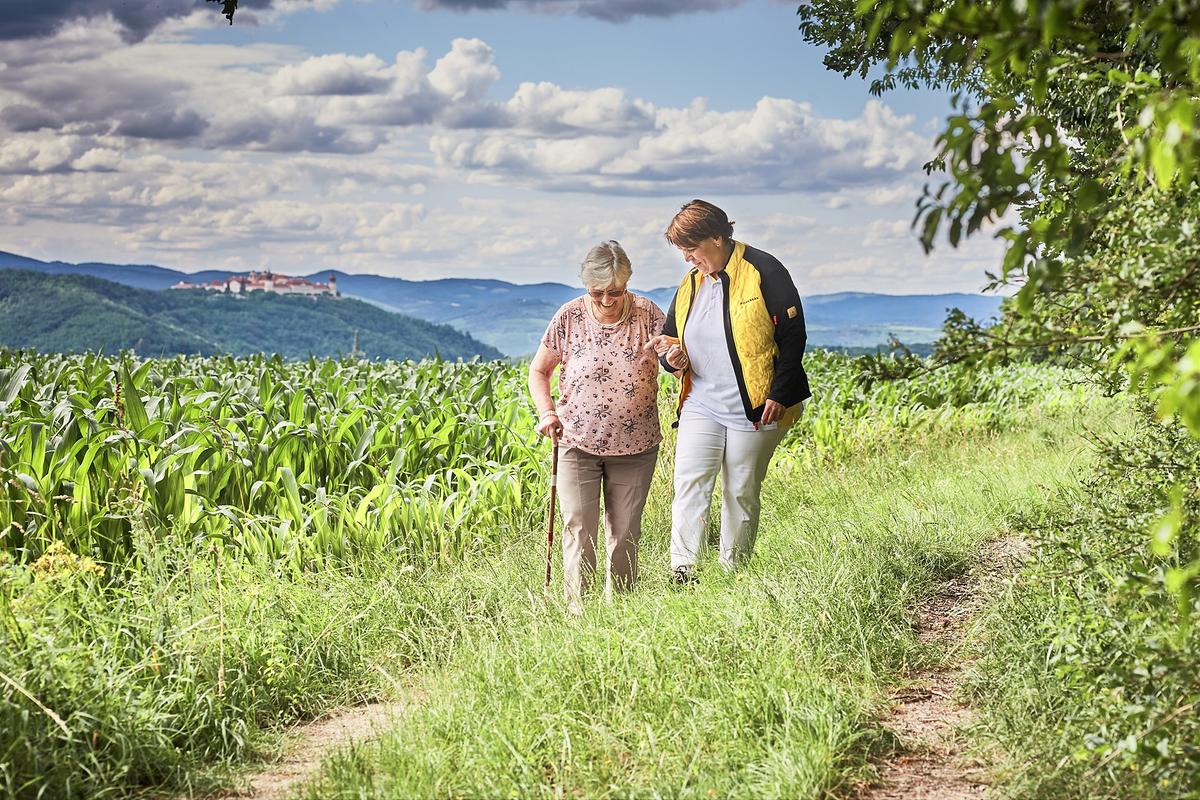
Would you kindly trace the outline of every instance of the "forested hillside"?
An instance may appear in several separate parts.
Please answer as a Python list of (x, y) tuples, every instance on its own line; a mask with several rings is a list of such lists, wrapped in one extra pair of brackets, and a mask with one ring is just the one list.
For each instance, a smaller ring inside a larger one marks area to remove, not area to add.
[(0, 270), (0, 345), (49, 352), (117, 351), (131, 349), (142, 355), (276, 353), (290, 359), (350, 353), (357, 330), (360, 350), (369, 358), (416, 359), (437, 355), (448, 359), (480, 357), (490, 359), (503, 357), (498, 351), (453, 328), (407, 317), (352, 299), (293, 297), (261, 293), (238, 297), (199, 290), (160, 292), (142, 290), (87, 276), (43, 274), (19, 270)]
[[(517, 284), (495, 279), (451, 278), (417, 281), (381, 275), (325, 270), (305, 276), (320, 283), (335, 275), (342, 294), (364, 300), (399, 313), (438, 324), (448, 324), (513, 357), (534, 353), (547, 323), (561, 304), (580, 295), (581, 287), (559, 283)], [(886, 344), (893, 334), (907, 345), (927, 345), (939, 338), (947, 310), (955, 307), (976, 320), (991, 320), (998, 312), (1001, 296), (959, 293), (924, 295), (891, 295), (860, 292), (813, 294), (800, 281), (809, 341), (815, 347), (845, 348), (866, 353)], [(54, 274), (87, 275), (144, 289), (164, 290), (181, 280), (196, 283), (228, 279), (239, 273), (215, 270), (188, 273), (152, 265), (45, 262), (0, 251), (0, 269), (25, 269)], [(674, 286), (649, 289), (639, 285), (635, 276), (634, 289), (666, 309), (675, 292)], [(800, 276), (808, 265), (793, 264)]]

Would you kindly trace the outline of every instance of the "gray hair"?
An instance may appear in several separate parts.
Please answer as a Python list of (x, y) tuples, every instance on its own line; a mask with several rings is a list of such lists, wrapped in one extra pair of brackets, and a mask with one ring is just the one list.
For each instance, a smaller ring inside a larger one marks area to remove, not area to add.
[(580, 277), (585, 287), (606, 287), (612, 285), (625, 286), (631, 277), (632, 271), (630, 260), (621, 245), (616, 240), (610, 240), (592, 248), (582, 263), (580, 271)]

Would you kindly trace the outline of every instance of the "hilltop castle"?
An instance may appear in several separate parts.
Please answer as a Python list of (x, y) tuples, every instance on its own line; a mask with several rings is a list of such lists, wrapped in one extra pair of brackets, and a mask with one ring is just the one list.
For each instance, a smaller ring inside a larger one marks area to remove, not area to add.
[(263, 272), (252, 271), (246, 275), (234, 276), (227, 280), (216, 279), (207, 283), (192, 283), (181, 280), (169, 288), (176, 289), (201, 289), (240, 295), (255, 291), (312, 296), (328, 295), (336, 298), (341, 296), (337, 288), (336, 275), (331, 272), (327, 283), (317, 283), (304, 278), (275, 274), (269, 271)]

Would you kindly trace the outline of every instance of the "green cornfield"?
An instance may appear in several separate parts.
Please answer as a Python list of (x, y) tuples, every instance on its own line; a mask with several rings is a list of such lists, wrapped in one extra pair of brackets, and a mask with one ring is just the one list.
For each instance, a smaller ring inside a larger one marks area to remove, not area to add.
[(454, 558), (481, 544), (479, 531), (500, 531), (527, 523), (542, 494), (541, 465), (530, 436), (532, 424), (520, 369), (500, 363), (311, 361), (298, 363), (263, 357), (134, 361), (123, 357), (0, 354), (0, 476), (3, 482), (0, 528), (4, 549), (37, 559), (53, 542), (108, 563), (121, 562), (170, 537), (208, 540), (252, 558), (286, 562), (297, 569), (341, 562), (388, 547), (425, 560)]
[[(523, 367), (502, 363), (321, 361), (289, 362), (276, 357), (144, 360), (96, 355), (71, 356), (0, 352), (0, 476), (3, 480), (0, 539), (4, 550), (34, 561), (54, 543), (107, 564), (124, 563), (165, 540), (208, 541), (248, 558), (286, 564), (297, 570), (342, 563), (387, 549), (421, 562), (454, 560), (513, 531), (528, 530), (542, 512), (548, 447), (536, 441)], [(810, 357), (818, 394), (794, 434), (805, 459), (838, 457), (900, 432), (949, 423), (996, 428), (1035, 397), (1050, 403), (1077, 394), (1061, 369), (1029, 366), (979, 372), (945, 369), (916, 380), (871, 385), (851, 359), (819, 352)], [(672, 380), (663, 376), (663, 419), (671, 416)]]

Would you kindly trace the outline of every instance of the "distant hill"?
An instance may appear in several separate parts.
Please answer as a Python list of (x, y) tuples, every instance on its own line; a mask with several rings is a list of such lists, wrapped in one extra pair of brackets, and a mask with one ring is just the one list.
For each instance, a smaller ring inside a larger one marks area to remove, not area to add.
[[(445, 322), (465, 331), (513, 356), (534, 352), (549, 320), (563, 302), (581, 295), (582, 288), (552, 283), (521, 285), (495, 280), (452, 279), (415, 281), (334, 271), (340, 291), (419, 318)], [(987, 320), (999, 313), (1000, 297), (960, 293), (928, 295), (890, 295), (851, 292), (801, 297), (811, 346), (869, 348), (884, 344), (893, 333), (907, 344), (929, 344), (938, 338), (949, 308), (958, 308), (976, 319)], [(674, 288), (636, 290), (665, 309), (673, 298)], [(310, 277), (324, 281), (327, 272), (320, 272)]]
[[(514, 284), (499, 280), (477, 279), (443, 279), (427, 281), (415, 281), (372, 275), (362, 275), (333, 271), (341, 292), (417, 318), (450, 324), (511, 355), (525, 355), (534, 353), (550, 319), (564, 302), (580, 295), (583, 290), (554, 283), (530, 284)], [(324, 281), (329, 272), (315, 273)]]
[[(520, 284), (484, 279), (447, 279), (423, 281), (323, 270), (304, 277), (324, 282), (332, 271), (343, 294), (426, 321), (450, 325), (512, 356), (533, 353), (549, 319), (562, 303), (581, 294), (581, 288), (556, 283)], [(987, 320), (999, 311), (1000, 297), (968, 294), (894, 295), (854, 292), (806, 296), (801, 291), (811, 346), (871, 348), (884, 343), (892, 333), (908, 344), (929, 343), (937, 338), (948, 308), (957, 307), (976, 319)], [(145, 289), (162, 290), (182, 279), (196, 282), (227, 278), (238, 273), (211, 270), (191, 274), (150, 265), (72, 264), (61, 262), (45, 262), (0, 252), (0, 269), (9, 267), (53, 273), (91, 275)], [(638, 291), (665, 308), (674, 294), (673, 287)]]
[(58, 352), (134, 349), (141, 355), (278, 353), (289, 358), (337, 355), (351, 351), (355, 329), (359, 332), (359, 345), (369, 358), (414, 359), (440, 354), (444, 358), (502, 358), (502, 353), (456, 329), (397, 314), (354, 299), (296, 297), (259, 293), (240, 298), (198, 289), (163, 292), (135, 288), (90, 276), (8, 269), (0, 270), (0, 346)]

